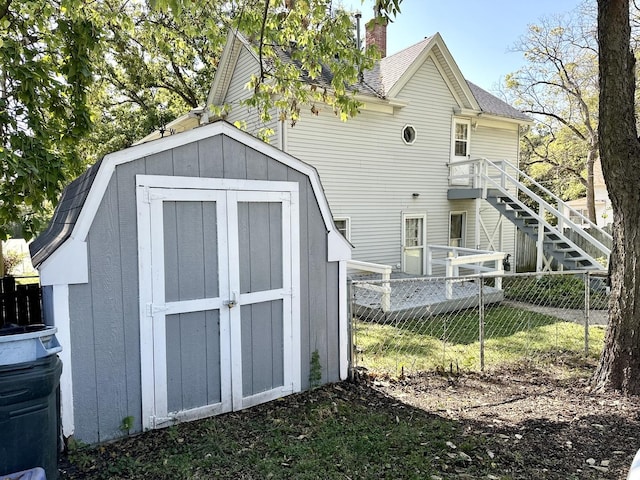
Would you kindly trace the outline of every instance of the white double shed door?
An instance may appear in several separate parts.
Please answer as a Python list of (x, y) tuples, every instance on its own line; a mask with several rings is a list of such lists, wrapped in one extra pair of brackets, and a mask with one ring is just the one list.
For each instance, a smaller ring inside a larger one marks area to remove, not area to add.
[(248, 407), (300, 390), (299, 264), (298, 183), (137, 175), (137, 180), (142, 404), (143, 429), (156, 428), (179, 421), (190, 420)]

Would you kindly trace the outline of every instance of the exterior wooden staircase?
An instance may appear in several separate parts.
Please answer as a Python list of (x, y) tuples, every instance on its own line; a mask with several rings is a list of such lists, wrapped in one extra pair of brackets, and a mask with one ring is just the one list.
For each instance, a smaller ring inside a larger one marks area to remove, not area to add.
[[(574, 270), (606, 268), (611, 249), (600, 241), (611, 242), (611, 236), (580, 213), (569, 206), (543, 186), (508, 162), (504, 161), (494, 162), (484, 159), (450, 163), (450, 183), (449, 198), (483, 198), (526, 235), (536, 241), (539, 258), (552, 258), (565, 269)], [(538, 270), (542, 269), (542, 262), (538, 261)], [(582, 225), (575, 224), (574, 219), (578, 220)]]

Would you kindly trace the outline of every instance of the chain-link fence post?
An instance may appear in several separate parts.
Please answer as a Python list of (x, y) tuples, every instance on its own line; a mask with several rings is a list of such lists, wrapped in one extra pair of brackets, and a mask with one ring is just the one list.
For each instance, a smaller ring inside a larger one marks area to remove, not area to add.
[(589, 353), (589, 334), (590, 312), (590, 297), (591, 283), (590, 272), (588, 271), (584, 273), (585, 293), (585, 297), (584, 306), (585, 310), (584, 323), (585, 333), (584, 331), (585, 349), (585, 357), (588, 357)]
[(357, 366), (357, 358), (355, 350), (355, 318), (353, 314), (355, 298), (355, 288), (354, 290), (352, 279), (348, 277), (347, 282), (347, 309), (348, 327), (349, 349), (349, 357), (348, 361), (349, 367), (348, 371), (349, 379), (353, 382), (355, 374), (355, 370)]
[(485, 312), (485, 308), (483, 295), (483, 291), (484, 277), (480, 276), (478, 283), (479, 290), (478, 294), (479, 304), (479, 334), (480, 356), (480, 367), (481, 371), (484, 371), (485, 365), (485, 353), (484, 334)]

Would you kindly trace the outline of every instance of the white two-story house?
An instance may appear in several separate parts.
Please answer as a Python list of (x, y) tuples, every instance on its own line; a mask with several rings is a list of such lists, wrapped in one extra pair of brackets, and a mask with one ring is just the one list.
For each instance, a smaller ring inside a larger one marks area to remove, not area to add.
[[(208, 113), (210, 106), (227, 106), (225, 120), (240, 124), (254, 136), (263, 128), (273, 129), (271, 144), (315, 167), (319, 172), (332, 212), (335, 225), (354, 246), (353, 259), (388, 265), (399, 271), (420, 275), (428, 272), (428, 245), (452, 246), (505, 252), (515, 258), (517, 228), (521, 228), (539, 243), (538, 268), (551, 265), (551, 256), (568, 268), (595, 266), (595, 259), (588, 259), (562, 236), (562, 228), (570, 223), (569, 216), (555, 215), (557, 203), (547, 204), (533, 192), (530, 202), (520, 202), (517, 197), (527, 190), (520, 182), (523, 174), (517, 170), (521, 134), (533, 122), (530, 118), (500, 99), (465, 79), (439, 33), (392, 55), (386, 55), (386, 22), (370, 22), (367, 26), (367, 42), (375, 42), (383, 56), (371, 70), (364, 72), (360, 84), (352, 86), (362, 106), (357, 117), (342, 122), (330, 106), (301, 109), (301, 118), (293, 127), (288, 121), (279, 121), (275, 111), (268, 125), (262, 122), (257, 111), (247, 108), (243, 103), (253, 92), (246, 87), (252, 76), (260, 73), (257, 50), (239, 32), (230, 32), (204, 110), (178, 120), (171, 127), (177, 131), (214, 120)], [(330, 86), (330, 72), (323, 70), (324, 77), (314, 81), (322, 87)], [(545, 229), (535, 227), (538, 221), (544, 223)], [(549, 215), (557, 217), (551, 223), (547, 222)]]
[[(450, 185), (448, 163), (482, 157), (518, 163), (520, 133), (531, 122), (527, 116), (464, 78), (440, 35), (436, 34), (395, 54), (383, 57), (371, 71), (366, 71), (357, 97), (363, 104), (358, 117), (342, 122), (328, 106), (316, 115), (304, 108), (301, 119), (293, 127), (287, 122), (274, 122), (269, 126), (277, 132), (271, 143), (317, 168), (323, 183), (336, 225), (354, 246), (353, 259), (390, 265), (407, 273), (422, 274), (426, 271), (426, 245), (433, 244), (500, 250), (514, 255), (515, 226), (503, 220), (494, 207), (479, 199), (448, 200), (447, 195)], [(251, 94), (245, 87), (251, 76), (259, 71), (258, 59), (253, 48), (240, 34), (231, 33), (209, 95), (210, 104), (232, 106), (227, 120), (231, 122), (242, 121), (251, 134), (263, 127), (256, 113), (242, 106), (242, 100)], [(378, 32), (368, 32), (368, 41), (386, 35), (386, 24), (373, 22), (372, 26)]]

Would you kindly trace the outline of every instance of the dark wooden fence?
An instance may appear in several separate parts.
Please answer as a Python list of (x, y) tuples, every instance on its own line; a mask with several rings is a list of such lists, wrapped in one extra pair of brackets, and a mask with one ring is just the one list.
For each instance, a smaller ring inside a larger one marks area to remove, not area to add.
[(0, 328), (6, 325), (12, 324), (23, 325), (38, 324), (43, 322), (42, 317), (41, 290), (40, 283), (18, 284), (15, 277), (4, 277), (0, 279)]

